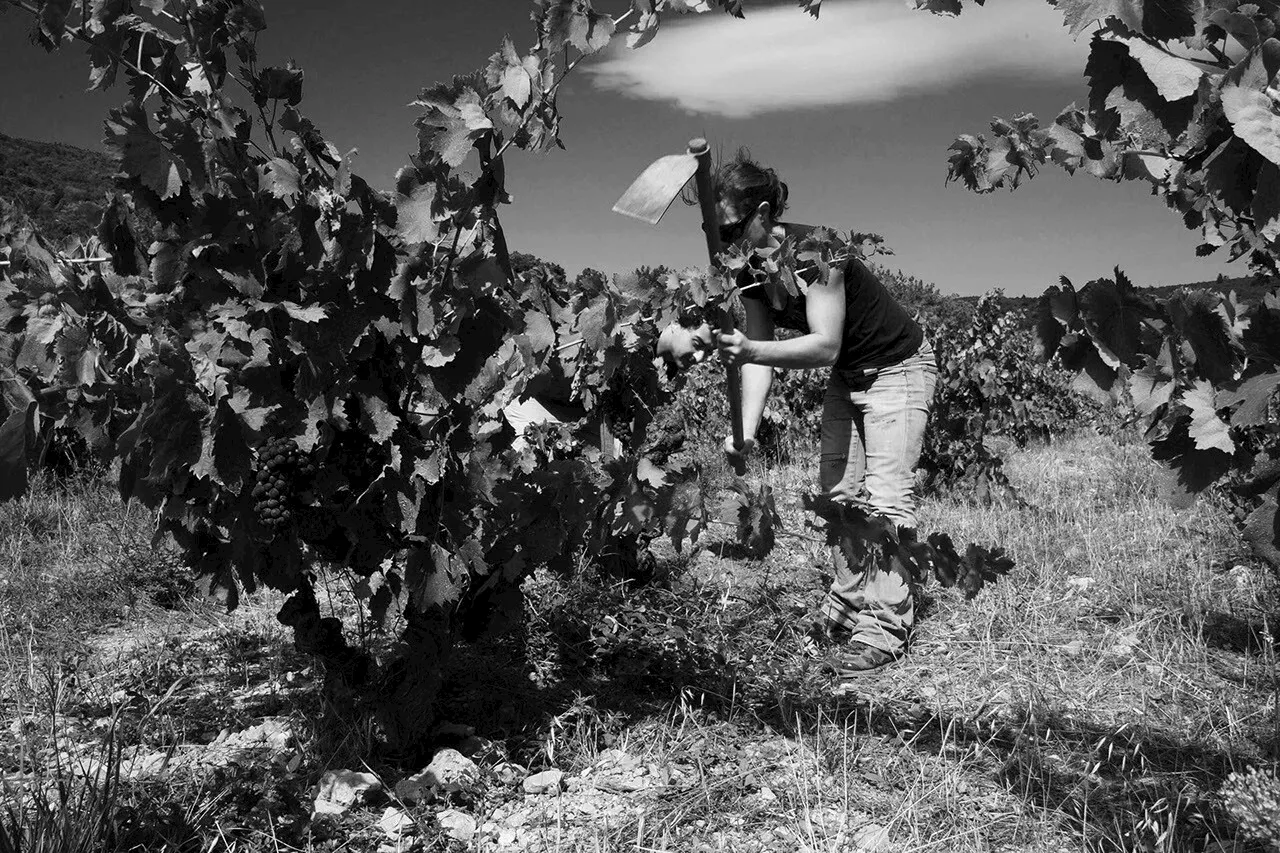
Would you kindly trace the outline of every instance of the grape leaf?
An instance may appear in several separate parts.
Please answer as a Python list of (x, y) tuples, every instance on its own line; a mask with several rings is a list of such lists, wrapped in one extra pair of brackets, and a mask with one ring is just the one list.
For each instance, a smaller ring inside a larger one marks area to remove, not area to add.
[(1081, 110), (1072, 105), (1062, 111), (1047, 131), (1048, 141), (1052, 143), (1051, 158), (1071, 174), (1080, 167), (1095, 177), (1105, 179), (1113, 177), (1118, 167), (1117, 146), (1104, 138)]
[(1069, 280), (1063, 277), (1061, 287), (1055, 285), (1047, 288), (1037, 300), (1035, 312), (1036, 319), (1035, 354), (1042, 361), (1048, 361), (1057, 353), (1067, 331), (1071, 330), (1078, 323), (1076, 295)]
[[(1280, 117), (1275, 114), (1271, 100), (1265, 91), (1270, 83), (1270, 75), (1265, 66), (1263, 51), (1261, 47), (1252, 50), (1224, 76), (1221, 92), (1222, 109), (1238, 137), (1272, 163), (1280, 165)], [(1278, 40), (1270, 39), (1266, 44), (1273, 42), (1280, 44)]]
[(126, 204), (120, 196), (113, 196), (103, 213), (96, 230), (96, 235), (106, 248), (111, 258), (111, 268), (115, 274), (123, 276), (134, 276), (140, 273), (139, 259), (140, 253), (133, 231), (129, 227)]
[[(492, 102), (492, 118), (503, 135), (511, 135), (513, 141), (523, 142), (528, 135), (522, 113), (535, 102), (535, 92), (540, 98), (544, 85), (541, 61), (536, 53), (521, 57), (510, 40), (505, 38), (501, 50), (492, 56), (485, 72), (485, 79), (490, 89), (501, 93), (510, 104), (495, 97)], [(499, 190), (502, 183), (501, 177), (490, 171), (481, 177), (491, 179)], [(501, 170), (503, 164), (500, 158), (496, 163), (497, 170)], [(553, 85), (548, 81), (545, 86)]]
[(442, 463), (442, 448), (436, 448), (431, 454), (421, 457), (415, 462), (414, 471), (415, 476), (421, 477), (428, 484), (433, 484), (440, 481), (443, 472)]
[(1215, 402), (1215, 391), (1212, 384), (1199, 378), (1192, 386), (1184, 391), (1180, 399), (1190, 410), (1191, 421), (1188, 427), (1188, 434), (1195, 442), (1196, 450), (1217, 449), (1229, 454), (1234, 452), (1235, 444), (1229, 435), (1228, 426), (1217, 414)]
[(66, 31), (66, 20), (70, 13), (73, 5), (72, 0), (43, 0), (37, 4), (39, 11), (37, 35), (39, 43), (48, 50), (52, 51), (58, 47)]
[(954, 180), (962, 181), (971, 191), (981, 194), (993, 191), (995, 187), (990, 179), (986, 166), (989, 155), (989, 150), (984, 137), (965, 134), (956, 138), (948, 149), (952, 154), (948, 157), (949, 169), (946, 180), (948, 184)]
[(540, 311), (530, 311), (524, 315), (525, 326), (524, 335), (528, 340), (533, 352), (539, 354), (547, 352), (555, 346), (556, 340), (555, 330), (549, 318)]
[(304, 77), (303, 71), (290, 62), (285, 68), (269, 67), (260, 72), (254, 89), (255, 97), (260, 97), (263, 103), (268, 100), (284, 100), (289, 106), (296, 106), (301, 102)]
[(709, 519), (701, 494), (696, 485), (690, 483), (686, 483), (674, 488), (671, 498), (671, 503), (666, 520), (666, 529), (675, 551), (681, 554), (685, 540), (692, 544), (696, 544)]
[(1205, 161), (1204, 184), (1209, 193), (1229, 209), (1249, 209), (1259, 165), (1264, 162), (1251, 147), (1234, 135), (1213, 151)]
[(272, 413), (279, 409), (278, 405), (263, 406), (254, 404), (248, 389), (242, 387), (236, 390), (227, 400), (233, 411), (237, 414), (248, 429), (255, 433), (263, 430), (267, 419)]
[(1161, 97), (1167, 101), (1177, 101), (1195, 94), (1204, 73), (1200, 67), (1185, 59), (1171, 55), (1153, 44), (1140, 38), (1134, 37), (1122, 28), (1112, 25), (1105, 36), (1109, 40), (1122, 44), (1127, 48), (1130, 56), (1136, 60)]
[(588, 349), (595, 350), (602, 348), (607, 338), (613, 333), (617, 318), (612, 301), (603, 295), (596, 299), (577, 316), (573, 329)]
[(224, 400), (220, 406), (203, 440), (200, 457), (193, 469), (193, 474), (211, 479), (232, 491), (238, 490), (252, 472), (249, 447), (241, 420)]
[(1176, 388), (1173, 374), (1171, 348), (1167, 342), (1162, 347), (1158, 358), (1149, 357), (1146, 365), (1132, 375), (1129, 382), (1130, 393), (1136, 410), (1144, 417), (1151, 417), (1162, 406), (1169, 402)]
[(971, 600), (986, 586), (1011, 573), (1016, 564), (1000, 547), (986, 548), (973, 543), (967, 546), (963, 560), (964, 573), (960, 579), (962, 591), (967, 600)]
[(1243, 535), (1258, 555), (1264, 558), (1274, 567), (1280, 567), (1280, 506), (1274, 496), (1268, 496), (1249, 516), (1244, 524)]
[(1146, 180), (1158, 186), (1166, 179), (1174, 162), (1171, 158), (1140, 152), (1126, 152), (1121, 155), (1121, 173), (1125, 179), (1131, 180), (1138, 179)]
[(593, 53), (606, 47), (613, 36), (615, 25), (611, 16), (595, 12), (589, 0), (536, 0), (542, 8), (542, 20), (552, 52), (558, 52), (567, 43), (585, 54)]
[[(61, 384), (80, 384), (80, 363), (90, 343), (89, 331), (83, 326), (74, 322), (65, 324), (54, 342), (54, 349), (59, 363)], [(89, 380), (83, 384), (92, 384), (94, 374), (91, 366), (89, 373)]]
[(641, 457), (637, 464), (636, 475), (637, 479), (653, 488), (657, 489), (667, 484), (666, 471), (647, 457)]
[(1114, 280), (1098, 279), (1090, 282), (1078, 293), (1080, 315), (1102, 357), (1110, 367), (1116, 368), (1122, 365), (1135, 366), (1141, 361), (1140, 354), (1148, 345), (1147, 320), (1158, 312), (1154, 302), (1136, 290), (1126, 276), (1117, 267)]
[(961, 558), (948, 534), (936, 532), (929, 535), (926, 542), (917, 542), (913, 535), (903, 535), (884, 515), (867, 513), (863, 507), (836, 501), (826, 495), (806, 494), (803, 500), (804, 507), (826, 522), (823, 530), (827, 544), (838, 547), (844, 559), (851, 565), (881, 565), (910, 575), (909, 581), (924, 582), (923, 574), (931, 570), (943, 587), (960, 586), (968, 599), (973, 598), (985, 585), (1011, 572), (1015, 565), (1000, 548), (987, 548), (973, 544), (967, 546), (965, 557)]
[(286, 202), (288, 206), (292, 207), (301, 192), (301, 176), (297, 167), (291, 162), (282, 158), (273, 158), (259, 168), (260, 179), (267, 189), (273, 196)]
[(1111, 90), (1105, 100), (1105, 108), (1115, 111), (1126, 134), (1135, 138), (1143, 144), (1164, 149), (1171, 145), (1185, 130), (1194, 110), (1194, 101), (1187, 99), (1172, 103), (1166, 102), (1157, 91), (1154, 85), (1135, 68), (1131, 73), (1127, 74), (1121, 85)]
[(377, 395), (369, 394), (360, 396), (361, 408), (361, 428), (374, 442), (380, 444), (389, 441), (399, 423), (399, 418), (389, 410), (386, 400)]
[(65, 322), (63, 316), (59, 314), (49, 319), (37, 318), (30, 321), (23, 339), (22, 346), (14, 365), (19, 371), (30, 369), (35, 371), (45, 382), (52, 381), (56, 367), (56, 362), (51, 355), (53, 344)]
[(1257, 176), (1251, 207), (1255, 228), (1263, 239), (1269, 242), (1273, 242), (1280, 238), (1280, 167), (1269, 161), (1262, 164)]
[(1199, 449), (1188, 431), (1193, 420), (1184, 407), (1179, 414), (1171, 414), (1149, 431), (1148, 440), (1154, 460), (1166, 463), (1172, 474), (1169, 498), (1171, 504), (1177, 508), (1186, 508), (1194, 503), (1196, 495), (1211, 486), (1231, 469), (1231, 456), (1219, 448)]
[(632, 26), (631, 31), (626, 37), (626, 43), (629, 49), (636, 49), (643, 46), (653, 39), (657, 34), (660, 22), (659, 16), (652, 12), (643, 12), (637, 22)]
[(451, 335), (447, 335), (423, 346), (421, 360), (423, 365), (430, 368), (442, 367), (452, 361), (461, 348), (460, 339)]
[(1106, 101), (1112, 91), (1123, 84), (1133, 70), (1138, 70), (1124, 45), (1106, 38), (1099, 32), (1093, 38), (1090, 44), (1090, 50), (1085, 66), (1084, 75), (1089, 82), (1089, 105), (1091, 116), (1099, 122), (1105, 121)]
[(1049, 158), (1071, 175), (1089, 159), (1083, 136), (1063, 121), (1062, 114), (1046, 130), (1046, 139), (1049, 144)]
[(106, 134), (103, 143), (116, 159), (122, 172), (157, 194), (162, 199), (172, 199), (182, 191), (186, 170), (164, 144), (149, 128), (140, 106), (132, 105), (121, 109), (111, 110), (109, 119), (105, 122)]
[(1005, 185), (1007, 179), (1011, 190), (1018, 187), (1024, 174), (1032, 178), (1036, 173), (1036, 165), (1045, 161), (1045, 153), (1036, 138), (1044, 135), (1037, 133), (1037, 119), (1032, 114), (1021, 114), (1009, 122), (999, 118), (992, 121), (991, 128), (996, 137), (988, 149), (985, 167), (990, 182), (997, 186)]
[[(1252, 16), (1240, 12), (1229, 7), (1212, 9), (1205, 18), (1206, 22), (1215, 25), (1234, 37), (1247, 49), (1255, 47), (1261, 40), (1258, 28)], [(1231, 6), (1237, 5), (1233, 2)]]
[(735, 526), (738, 542), (744, 546), (749, 554), (756, 558), (762, 558), (773, 549), (775, 542), (775, 529), (781, 526), (781, 520), (777, 512), (771, 487), (764, 484), (754, 491), (740, 478), (735, 478), (730, 487), (732, 491), (721, 508), (720, 517), (722, 521)]
[[(283, 300), (275, 304), (284, 309), (290, 318), (296, 321), (304, 323), (319, 323), (327, 317), (327, 312), (324, 306), (318, 305), (303, 305), (287, 300)], [(264, 307), (269, 306), (274, 307), (271, 303), (263, 303)]]
[(517, 108), (522, 109), (528, 104), (531, 97), (532, 83), (528, 71), (521, 65), (512, 65), (507, 68), (502, 77), (502, 93), (513, 102)]
[(954, 17), (960, 15), (962, 11), (962, 5), (961, 0), (909, 0), (914, 10), (925, 10), (937, 15)]
[(450, 167), (456, 168), (464, 162), (477, 141), (493, 129), (493, 124), (485, 112), (482, 97), (475, 87), (477, 79), (457, 80), (454, 86), (439, 86), (423, 91), (421, 97), (412, 103), (427, 109), (415, 123), (419, 130), (420, 148), (424, 155), (436, 154)]
[(31, 432), (37, 404), (33, 401), (26, 407), (11, 411), (0, 426), (0, 501), (8, 501), (26, 493), (28, 481), (28, 472), (26, 451), (28, 436)]
[(1201, 0), (1051, 0), (1062, 11), (1070, 34), (1075, 37), (1098, 21), (1105, 22), (1110, 18), (1116, 18), (1129, 29), (1163, 41), (1194, 35), (1196, 31), (1196, 17), (1201, 5)]
[(1241, 404), (1231, 417), (1231, 425), (1235, 427), (1261, 426), (1270, 422), (1269, 413), (1270, 401), (1280, 383), (1280, 370), (1273, 370), (1252, 376), (1237, 384), (1235, 388), (1227, 387), (1219, 393), (1218, 404), (1223, 408)]
[(186, 272), (186, 259), (185, 254), (180, 247), (168, 242), (156, 242), (150, 246), (150, 274), (156, 290), (162, 293), (170, 292), (182, 282)]
[(1268, 452), (1259, 453), (1254, 459), (1252, 466), (1247, 469), (1241, 482), (1232, 485), (1232, 490), (1246, 497), (1264, 497), (1269, 491), (1271, 497), (1280, 497), (1280, 448), (1275, 448)]
[(1235, 377), (1240, 346), (1232, 339), (1224, 317), (1218, 310), (1222, 298), (1209, 291), (1189, 291), (1169, 299), (1166, 304), (1171, 321), (1190, 346), (1196, 372), (1216, 387)]
[(395, 198), (397, 215), (396, 225), (398, 233), (408, 243), (433, 242), (439, 237), (436, 215), (437, 201), (437, 186), (432, 182), (420, 182), (415, 168), (403, 167), (396, 177), (397, 194)]
[(1243, 334), (1243, 341), (1247, 355), (1252, 360), (1260, 360), (1273, 365), (1280, 364), (1280, 294), (1272, 293), (1266, 295), (1261, 304), (1255, 305), (1249, 316), (1249, 325)]

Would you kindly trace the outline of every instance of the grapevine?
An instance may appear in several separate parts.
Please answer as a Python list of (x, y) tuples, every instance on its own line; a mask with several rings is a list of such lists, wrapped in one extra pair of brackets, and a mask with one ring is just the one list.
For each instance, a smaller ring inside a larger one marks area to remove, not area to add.
[[(1230, 261), (1245, 259), (1259, 277), (1280, 273), (1280, 110), (1275, 93), (1280, 63), (1280, 7), (1273, 3), (1212, 2), (1099, 4), (1090, 0), (1055, 2), (1072, 36), (1091, 31), (1087, 105), (1068, 105), (1046, 128), (1030, 113), (991, 122), (992, 136), (965, 134), (952, 143), (947, 178), (981, 194), (1016, 187), (1050, 161), (1071, 173), (1083, 172), (1107, 181), (1144, 180), (1201, 238), (1194, 252), (1203, 257), (1225, 250)], [(1117, 267), (1113, 279), (1098, 278), (1077, 291), (1065, 278), (1040, 298), (1037, 335), (1041, 353), (1074, 374), (1082, 385), (1133, 405), (1144, 426), (1153, 457), (1170, 467), (1174, 502), (1185, 506), (1210, 487), (1225, 486), (1236, 494), (1241, 532), (1261, 557), (1280, 567), (1280, 468), (1273, 441), (1279, 426), (1274, 399), (1280, 380), (1280, 305), (1274, 292), (1250, 307), (1207, 291), (1187, 291), (1162, 301), (1141, 296)], [(916, 0), (917, 7), (952, 15), (962, 13), (963, 0)]]
[(1233, 493), (1240, 531), (1259, 555), (1280, 569), (1280, 414), (1275, 397), (1280, 386), (1280, 300), (1274, 292), (1255, 305), (1241, 305), (1230, 295), (1185, 290), (1161, 301), (1143, 295), (1118, 268), (1113, 279), (1095, 279), (1077, 291), (1067, 278), (1040, 297), (1038, 336), (1042, 352), (1113, 400), (1130, 405), (1138, 416), (1154, 457), (1170, 470), (1169, 496), (1176, 506), (1189, 506), (1200, 493), (1217, 486)]
[[(3, 294), (6, 374), (2, 463), (25, 480), (34, 425), (48, 412), (93, 436), (102, 455), (119, 461), (121, 494), (155, 509), (159, 533), (172, 537), (195, 572), (230, 607), (262, 584), (289, 596), (278, 615), (302, 649), (321, 656), (336, 696), (360, 696), (386, 742), (408, 749), (421, 744), (454, 637), (482, 635), (518, 607), (520, 582), (539, 565), (566, 572), (619, 539), (697, 541), (708, 516), (696, 464), (648, 427), (677, 388), (659, 375), (651, 357), (659, 329), (690, 312), (714, 313), (735, 298), (735, 285), (723, 269), (586, 277), (561, 289), (549, 264), (515, 266), (500, 219), (508, 148), (546, 151), (560, 145), (557, 95), (567, 73), (610, 42), (623, 23), (582, 0), (538, 2), (536, 41), (524, 51), (507, 39), (479, 71), (423, 89), (416, 99), (418, 148), (388, 194), (375, 191), (301, 109), (305, 87), (301, 69), (260, 67), (256, 47), (267, 20), (257, 0), (92, 3), (0, 0), (29, 14), (36, 41), (52, 51), (74, 40), (89, 46), (90, 86), (101, 89), (124, 77), (130, 97), (106, 122), (106, 143), (119, 165), (120, 202), (109, 207), (98, 234), (115, 267), (108, 275), (66, 269), (31, 232), (5, 225), (13, 266)], [(380, 662), (348, 646), (342, 624), (321, 614), (312, 585), (316, 560), (328, 560), (357, 577), (362, 603), (379, 623), (396, 599), (405, 625), (396, 657)], [(503, 413), (507, 405), (537, 392), (549, 376), (563, 379), (583, 416), (518, 449)], [(608, 460), (581, 439), (603, 420), (624, 437), (622, 453)], [(630, 24), (633, 45), (652, 37), (667, 4), (659, 0)], [(804, 249), (795, 261), (822, 264), (856, 238)], [(752, 489), (743, 500), (764, 520), (771, 496)], [(740, 528), (764, 545), (758, 524)]]

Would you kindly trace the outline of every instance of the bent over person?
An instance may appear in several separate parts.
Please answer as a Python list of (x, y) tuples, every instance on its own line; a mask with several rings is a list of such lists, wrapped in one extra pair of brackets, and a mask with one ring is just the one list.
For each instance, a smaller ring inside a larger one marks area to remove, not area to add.
[[(831, 368), (822, 414), (819, 478), (820, 488), (835, 500), (852, 503), (890, 519), (903, 537), (914, 538), (916, 525), (915, 473), (938, 372), (934, 353), (921, 328), (860, 259), (851, 256), (844, 264), (832, 264), (827, 280), (813, 281), (794, 296), (775, 281), (743, 288), (744, 330), (718, 336), (716, 345), (724, 362), (741, 367), (744, 446), (739, 452), (728, 437), (723, 448), (729, 456), (750, 454), (776, 367), (795, 369)], [(914, 617), (911, 585), (904, 570), (882, 565), (850, 565), (839, 547), (832, 547), (835, 575), (816, 626), (821, 639), (839, 644), (829, 660), (839, 676), (876, 669), (903, 656)], [(717, 170), (714, 181), (722, 242), (745, 250), (780, 245), (785, 238), (798, 239), (816, 228), (780, 220), (787, 207), (787, 187), (772, 170), (756, 164), (742, 151)], [(665, 334), (664, 356), (684, 366), (697, 360), (706, 344), (690, 330), (671, 329)], [(793, 329), (801, 335), (785, 340), (775, 340), (775, 328)]]

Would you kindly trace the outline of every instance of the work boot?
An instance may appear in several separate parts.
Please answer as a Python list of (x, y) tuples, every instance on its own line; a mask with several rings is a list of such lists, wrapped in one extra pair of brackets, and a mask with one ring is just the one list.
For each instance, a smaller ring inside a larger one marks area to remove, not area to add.
[(830, 653), (824, 663), (824, 669), (831, 672), (839, 679), (848, 678), (876, 671), (902, 658), (904, 651), (890, 652), (866, 644), (860, 641), (852, 641)]
[(824, 617), (819, 616), (813, 619), (809, 624), (801, 645), (809, 656), (820, 656), (823, 652), (838, 648), (847, 643), (852, 635), (852, 631), (846, 626), (831, 622)]

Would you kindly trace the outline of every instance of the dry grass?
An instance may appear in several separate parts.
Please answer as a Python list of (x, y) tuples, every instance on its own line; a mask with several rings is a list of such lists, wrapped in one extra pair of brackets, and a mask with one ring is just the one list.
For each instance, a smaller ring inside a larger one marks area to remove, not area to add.
[[(588, 786), (539, 802), (494, 782), (458, 805), (482, 823), (521, 813), (527, 850), (852, 851), (881, 833), (889, 851), (1254, 850), (1220, 809), (1217, 792), (1232, 769), (1273, 766), (1280, 754), (1277, 664), (1269, 619), (1279, 612), (1275, 577), (1248, 557), (1221, 508), (1204, 503), (1181, 513), (1164, 505), (1159, 471), (1141, 446), (1083, 437), (1010, 455), (1007, 469), (1026, 505), (975, 506), (958, 499), (925, 500), (921, 531), (946, 531), (958, 542), (1001, 543), (1019, 563), (1015, 573), (971, 601), (935, 586), (926, 589), (910, 655), (884, 672), (842, 686), (822, 678), (803, 647), (803, 626), (826, 588), (829, 559), (797, 507), (813, 476), (802, 465), (751, 474), (776, 490), (788, 533), (765, 561), (738, 558), (709, 539), (692, 555), (665, 554), (666, 578), (653, 588), (629, 591), (582, 579), (534, 578), (527, 586), (530, 620), (522, 636), (458, 650), (442, 712), (448, 720), (472, 726), (488, 745), (484, 754), (587, 780), (598, 763), (621, 750), (660, 782), (624, 796), (591, 800)], [(87, 483), (72, 491), (42, 487), (23, 501), (0, 508), (4, 633), (0, 656), (0, 724), (44, 723), (55, 706), (66, 721), (57, 736), (87, 744), (104, 717), (117, 713), (123, 746), (180, 753), (271, 716), (287, 718), (297, 733), (297, 763), (229, 779), (214, 810), (209, 789), (176, 781), (149, 793), (190, 814), (236, 813), (243, 831), (192, 828), (203, 850), (377, 849), (376, 809), (324, 840), (306, 831), (307, 789), (323, 771), (366, 759), (370, 733), (326, 725), (313, 673), (274, 618), (279, 598), (260, 594), (231, 616), (188, 598), (168, 599), (167, 563), (145, 544), (150, 521), (135, 508), (121, 508), (108, 487)], [(351, 592), (330, 578), (322, 600), (354, 626)], [(386, 778), (416, 770), (373, 763)], [(499, 849), (483, 831), (473, 849)], [(454, 844), (431, 835), (427, 850)]]
[[(1016, 573), (969, 603), (950, 591), (929, 588), (910, 656), (882, 675), (861, 679), (831, 704), (801, 690), (775, 707), (810, 717), (795, 726), (796, 735), (829, 731), (834, 721), (858, 720), (861, 731), (899, 732), (910, 747), (889, 760), (905, 790), (897, 809), (886, 815), (904, 849), (1070, 848), (1173, 849), (1232, 839), (1213, 796), (1230, 770), (1277, 760), (1277, 666), (1267, 615), (1276, 613), (1276, 579), (1246, 555), (1222, 510), (1208, 502), (1179, 513), (1164, 503), (1162, 475), (1141, 447), (1095, 437), (1082, 437), (1011, 456), (1008, 472), (1027, 506), (976, 507), (961, 500), (930, 499), (922, 506), (921, 529), (947, 531), (955, 540), (1003, 544), (1019, 563)], [(815, 607), (825, 582), (823, 549), (805, 539), (789, 539), (764, 563), (721, 560), (704, 551), (691, 572), (759, 619), (763, 608), (779, 616)], [(969, 791), (994, 782), (1020, 804), (964, 820)], [(769, 477), (781, 496), (792, 498), (809, 486), (804, 472), (792, 468)], [(784, 632), (775, 654), (799, 653)], [(783, 513), (794, 531), (802, 532), (795, 507)]]

